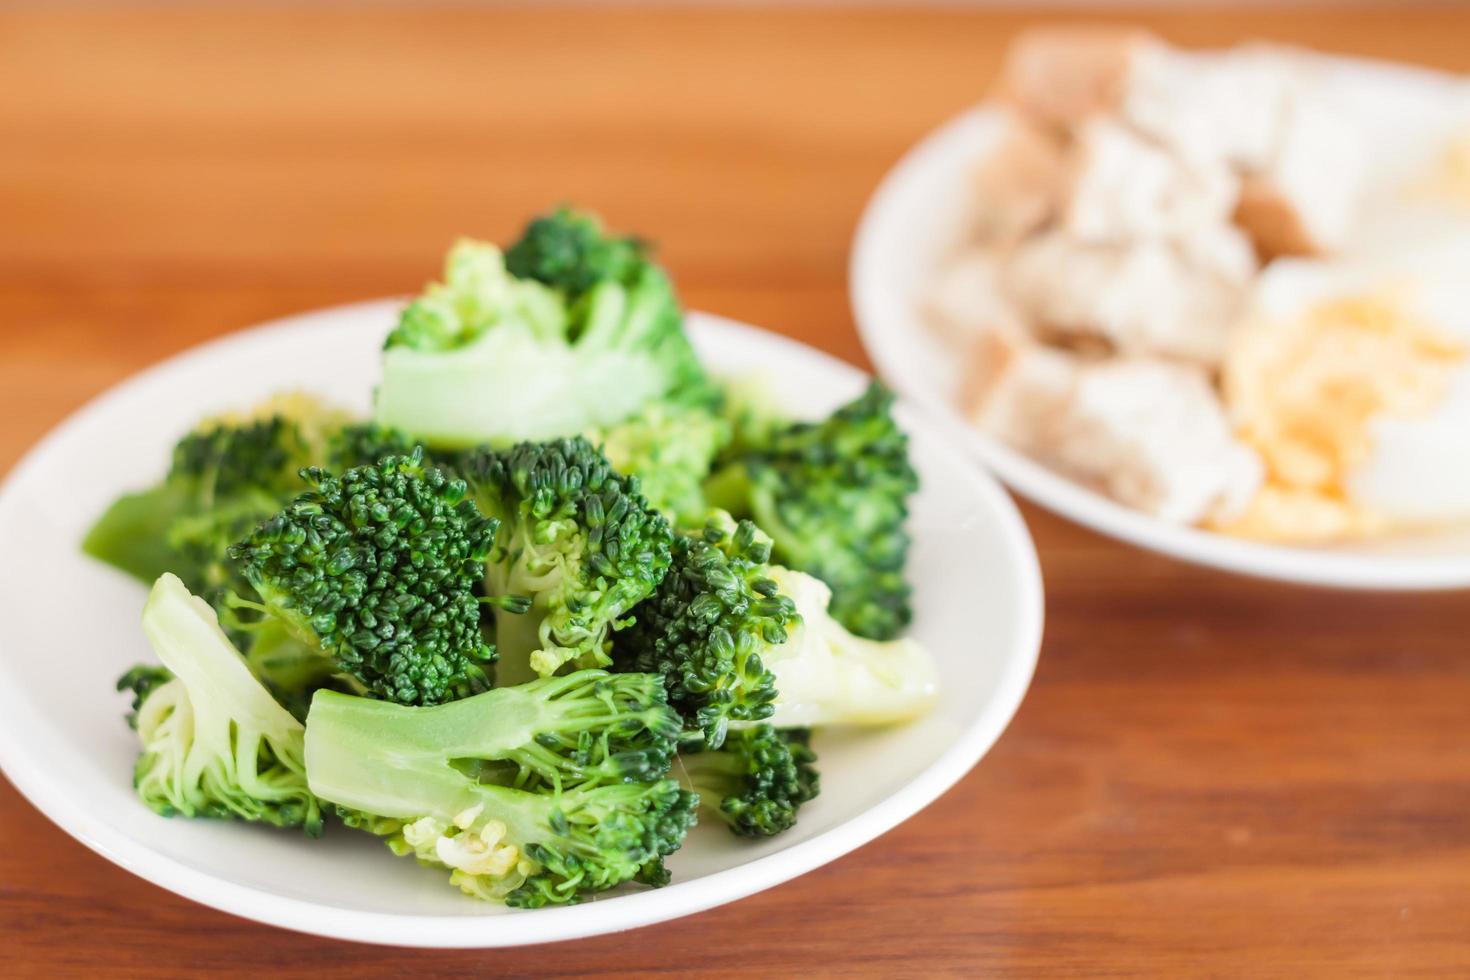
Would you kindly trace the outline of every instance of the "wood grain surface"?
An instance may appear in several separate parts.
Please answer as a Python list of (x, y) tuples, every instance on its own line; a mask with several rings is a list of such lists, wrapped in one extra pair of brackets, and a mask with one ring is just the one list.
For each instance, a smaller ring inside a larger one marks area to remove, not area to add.
[[(504, 238), (529, 212), (562, 199), (583, 202), (658, 238), (690, 304), (766, 325), (865, 365), (844, 292), (848, 242), (865, 199), (883, 172), (923, 132), (980, 97), (1022, 15), (948, 12), (507, 10), (213, 5), (144, 10), (6, 7), (0, 24), (0, 468), (86, 399), (150, 362), (208, 337), (304, 308), (411, 290), (431, 275), (446, 241), (461, 233)], [(1213, 975), (1228, 976), (1470, 975), (1470, 612), (1465, 596), (1354, 596), (1235, 579), (1130, 550), (1027, 507), (1044, 565), (1050, 614), (1036, 683), (1008, 734), (961, 784), (909, 823), (821, 871), (730, 906), (636, 932), (553, 946), (495, 952), (415, 952), (336, 943), (261, 927), (199, 906), (142, 882), (70, 840), (0, 781), (0, 973), (7, 976), (240, 974), (538, 976), (608, 973), (731, 976)], [(1215, 44), (1262, 37), (1470, 71), (1470, 11), (1437, 9), (1196, 12), (1136, 17), (1183, 44)]]

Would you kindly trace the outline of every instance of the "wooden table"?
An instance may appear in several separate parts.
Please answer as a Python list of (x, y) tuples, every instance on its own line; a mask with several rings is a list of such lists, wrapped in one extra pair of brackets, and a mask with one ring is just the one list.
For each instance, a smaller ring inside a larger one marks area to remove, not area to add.
[[(219, 5), (208, 11), (7, 11), (0, 20), (0, 466), (7, 466), (68, 411), (141, 366), (205, 338), (292, 311), (416, 288), (455, 234), (504, 238), (529, 212), (561, 199), (583, 202), (659, 238), (689, 304), (767, 325), (864, 364), (845, 296), (845, 259), (855, 220), (875, 181), (913, 139), (980, 96), (1021, 17), (988, 13), (343, 11)], [(279, 932), (206, 909), (138, 880), (73, 842), (0, 781), (0, 974), (186, 976), (215, 970), (347, 976), (374, 970), (519, 977), (616, 971), (763, 976), (1097, 973), (1178, 975), (1465, 975), (1470, 967), (1470, 614), (1465, 597), (1357, 596), (1256, 583), (1174, 563), (1112, 543), (1027, 507), (1044, 563), (1050, 605), (1045, 646), (1033, 689), (1009, 732), (973, 773), (926, 812), (855, 854), (775, 890), (679, 922), (555, 947), (463, 953), (384, 950)], [(1169, 38), (1202, 45), (1262, 36), (1470, 70), (1470, 14), (1446, 10), (1148, 15)]]

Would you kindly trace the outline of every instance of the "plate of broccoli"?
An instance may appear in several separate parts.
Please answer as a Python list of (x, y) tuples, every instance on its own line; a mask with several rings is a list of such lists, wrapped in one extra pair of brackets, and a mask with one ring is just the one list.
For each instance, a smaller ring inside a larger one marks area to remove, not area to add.
[(868, 842), (932, 802), (989, 750), (1022, 700), (1039, 650), (1043, 596), (1034, 547), (1009, 497), (884, 388), (829, 356), (747, 325), (684, 310), (644, 241), (609, 233), (593, 215), (562, 208), (534, 220), (508, 248), (462, 240), (421, 295), (306, 314), (208, 343), (137, 375), (66, 420), (16, 467), (0, 494), (5, 629), (0, 632), (0, 765), (21, 791), (64, 830), (130, 871), (202, 903), (285, 928), (362, 941), (428, 946), (490, 947), (588, 936), (689, 914), (785, 881)]

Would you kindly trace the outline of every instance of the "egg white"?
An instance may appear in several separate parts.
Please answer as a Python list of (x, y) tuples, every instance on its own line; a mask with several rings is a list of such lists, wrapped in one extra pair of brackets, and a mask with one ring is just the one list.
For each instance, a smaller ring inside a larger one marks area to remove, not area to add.
[[(1470, 226), (1442, 215), (1432, 218), (1422, 214), (1379, 224), (1377, 233), (1357, 254), (1333, 260), (1284, 260), (1273, 263), (1262, 275), (1255, 294), (1256, 312), (1277, 322), (1298, 317), (1320, 303), (1369, 295), (1391, 295), (1403, 301), (1406, 310), (1470, 345)], [(1346, 489), (1352, 501), (1396, 525), (1431, 525), (1470, 521), (1470, 366), (1469, 362), (1456, 372), (1442, 401), (1426, 415), (1410, 418), (1377, 418), (1370, 423), (1371, 455), (1348, 476)]]

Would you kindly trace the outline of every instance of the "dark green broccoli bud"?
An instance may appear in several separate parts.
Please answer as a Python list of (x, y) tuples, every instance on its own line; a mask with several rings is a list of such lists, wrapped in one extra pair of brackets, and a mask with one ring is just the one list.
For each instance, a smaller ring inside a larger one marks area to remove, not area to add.
[(305, 466), (320, 464), (353, 428), (346, 414), (305, 395), (286, 394), (272, 398), (251, 411), (207, 419), (176, 443), (167, 477), (155, 487), (119, 498), (91, 529), (82, 546), (86, 552), (151, 584), (164, 571), (179, 575), (193, 591), (217, 603), (226, 591), (249, 590), (225, 556), (226, 548), (304, 489), (297, 473)]
[(756, 722), (771, 716), (776, 693), (774, 677), (762, 660), (772, 648), (784, 643), (798, 616), (791, 600), (780, 594), (766, 567), (771, 555), (771, 541), (748, 521), (736, 523), (723, 514), (711, 519), (702, 532), (675, 538), (672, 566), (655, 593), (635, 610), (634, 623), (614, 637), (617, 669), (656, 673), (665, 679), (671, 704), (679, 710), (689, 728), (699, 730), (710, 749), (723, 745), (731, 722)]
[(504, 451), (484, 449), (467, 454), (460, 460), (480, 510), (501, 522), (497, 546), (485, 568), (486, 591), (492, 595), (530, 597), (530, 607), (519, 613), (503, 605), (495, 610), (497, 644), (501, 655), (496, 680), (503, 685), (536, 675), (548, 676), (564, 666), (595, 667), (610, 664), (610, 633), (626, 624), (628, 612), (652, 593), (669, 568), (672, 533), (668, 524), (639, 493), (637, 479), (619, 475), (586, 439), (577, 438), (541, 443), (524, 443)]
[(222, 630), (211, 606), (188, 592), (180, 579), (167, 573), (156, 582), (143, 613), (143, 628), (164, 668), (134, 668), (118, 685), (134, 691), (135, 727), (143, 749), (135, 768), (135, 791), (148, 806), (164, 816), (231, 818), (301, 828), (314, 837), (321, 832), (321, 807), (306, 785), (303, 726), (281, 707), (251, 674), (242, 658)]
[(330, 432), (327, 437), (324, 458), (314, 463), (336, 473), (353, 467), (373, 464), (388, 456), (407, 456), (416, 448), (416, 443), (400, 431), (370, 422), (349, 424)]
[(171, 680), (174, 676), (165, 668), (153, 665), (139, 664), (131, 668), (117, 680), (116, 689), (120, 692), (130, 692), (132, 696), (129, 713), (125, 717), (130, 728), (136, 729), (138, 712), (142, 704), (153, 690)]
[(432, 285), (405, 310), (398, 328), (390, 334), (383, 358), (383, 377), (377, 393), (376, 418), (439, 450), (573, 436), (622, 421), (653, 400), (710, 395), (710, 385), (683, 330), (683, 313), (666, 273), (628, 240), (603, 236), (594, 218), (564, 210), (538, 221), (511, 250), (524, 276), (508, 270), (495, 246), (467, 241), (456, 244), (447, 258), (444, 283)]
[(309, 449), (296, 422), (279, 415), (241, 421), (213, 420), (182, 438), (174, 448), (172, 465), (164, 482), (150, 489), (119, 498), (88, 532), (82, 550), (149, 583), (165, 572), (177, 573), (194, 592), (206, 593), (233, 580), (231, 572), (223, 566), (223, 553), (232, 533), (265, 518), (300, 488), (296, 472), (309, 462)]
[(570, 903), (629, 880), (663, 880), (662, 858), (678, 849), (693, 822), (697, 797), (666, 776), (680, 731), (679, 717), (667, 706), (659, 677), (588, 670), (490, 691), (442, 706), (411, 708), (324, 691), (316, 694), (308, 717), (306, 754), (313, 792), (338, 806), (348, 824), (385, 837), (396, 854), (413, 854), (423, 863), (451, 869), (451, 881), (473, 896), (523, 907)]
[(247, 490), (262, 490), (275, 493), (288, 492), (294, 488), (296, 472), (308, 461), (309, 451), (297, 423), (279, 414), (235, 425), (214, 425), (188, 434), (175, 446), (169, 480), (187, 479), (196, 482), (201, 496), (211, 501), (226, 498)]
[(779, 731), (767, 723), (732, 730), (720, 749), (688, 751), (681, 755), (682, 777), (700, 796), (702, 805), (719, 815), (735, 835), (749, 837), (770, 837), (794, 826), (800, 806), (818, 796), (820, 779), (815, 768), (816, 756), (809, 746), (809, 730), (801, 729)]
[(908, 457), (906, 436), (891, 417), (893, 395), (875, 381), (860, 398), (839, 409), (823, 422), (797, 423), (772, 429), (759, 444), (749, 445), (723, 463), (704, 487), (710, 504), (754, 521), (773, 538), (776, 563), (817, 576), (832, 588), (832, 616), (857, 635), (890, 640), (911, 620), (910, 587), (904, 575), (910, 538), (905, 527), (909, 499), (919, 482)]
[(572, 299), (578, 298), (600, 282), (630, 283), (647, 259), (647, 245), (637, 238), (608, 235), (597, 215), (563, 207), (532, 220), (515, 243), (505, 253), (505, 265), (510, 274), (522, 279), (534, 279), (559, 290)]
[(482, 516), (467, 498), (467, 485), (424, 463), (420, 452), (333, 474), (315, 467), (301, 472), (307, 491), (229, 550), (259, 597), (259, 603), (237, 599), (236, 606), (263, 614), (253, 625), (263, 630), (284, 627), (294, 639), (326, 659), (376, 697), (408, 704), (432, 704), (454, 695), (494, 658), (480, 628), (480, 602), (473, 592), (495, 540), (497, 523)]

